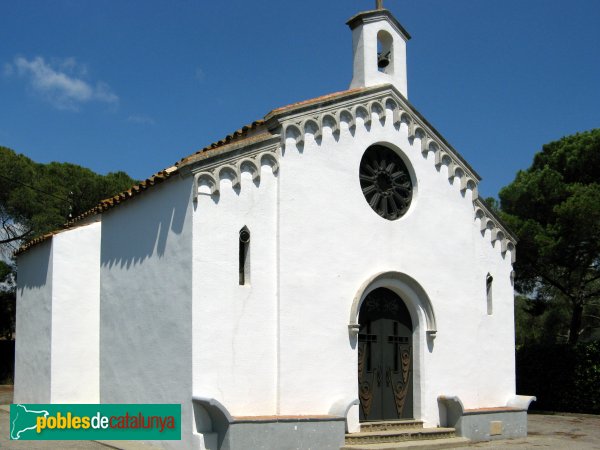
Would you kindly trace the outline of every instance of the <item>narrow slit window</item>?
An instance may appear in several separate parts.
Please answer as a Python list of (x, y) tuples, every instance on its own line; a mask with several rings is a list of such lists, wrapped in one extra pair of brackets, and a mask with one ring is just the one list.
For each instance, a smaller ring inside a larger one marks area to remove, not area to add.
[(239, 285), (244, 285), (249, 284), (250, 280), (250, 232), (245, 225), (239, 232)]
[(486, 287), (487, 309), (487, 314), (491, 316), (493, 312), (492, 293), (493, 277), (488, 273), (486, 277)]

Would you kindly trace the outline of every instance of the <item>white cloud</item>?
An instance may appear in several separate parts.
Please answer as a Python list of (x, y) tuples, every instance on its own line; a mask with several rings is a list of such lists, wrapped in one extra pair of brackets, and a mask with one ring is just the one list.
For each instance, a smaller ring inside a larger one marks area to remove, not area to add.
[(98, 82), (95, 89), (94, 94), (94, 98), (99, 101), (109, 103), (116, 103), (119, 101), (119, 97), (111, 91), (109, 85), (103, 82)]
[(78, 64), (74, 58), (68, 58), (60, 60), (54, 60), (50, 63), (38, 56), (30, 60), (22, 57), (16, 57), (12, 65), (5, 65), (5, 74), (16, 73), (20, 76), (28, 79), (31, 88), (58, 109), (77, 110), (81, 104), (95, 101), (110, 104), (116, 104), (119, 99), (106, 83), (98, 82), (94, 86), (82, 78), (88, 73), (85, 65)]
[(150, 125), (155, 125), (156, 123), (154, 119), (148, 116), (142, 115), (130, 115), (127, 119), (128, 122), (133, 122), (131, 123)]
[(63, 71), (80, 76), (86, 76), (88, 72), (87, 65), (79, 63), (72, 57), (61, 59), (52, 59), (51, 65), (57, 66)]

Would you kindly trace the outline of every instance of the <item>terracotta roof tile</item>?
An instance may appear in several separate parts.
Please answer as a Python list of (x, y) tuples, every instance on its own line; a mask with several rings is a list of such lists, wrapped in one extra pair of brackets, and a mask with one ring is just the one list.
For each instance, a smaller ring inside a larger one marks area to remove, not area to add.
[(250, 136), (258, 133), (265, 123), (264, 120), (257, 120), (248, 125), (245, 126), (228, 135), (224, 138), (218, 141), (214, 142), (190, 155), (183, 158), (176, 163), (174, 166), (181, 167), (189, 163), (195, 155), (203, 154), (222, 147), (229, 144), (247, 139)]
[(35, 238), (21, 246), (14, 254), (19, 255), (33, 246), (45, 241), (61, 231), (72, 227), (86, 219), (106, 211), (142, 193), (151, 187), (161, 183), (176, 173), (183, 167), (208, 157), (212, 152), (223, 149), (231, 144), (242, 143), (247, 144), (259, 141), (271, 136), (266, 126), (266, 119), (275, 115), (297, 108), (330, 101), (346, 95), (362, 91), (366, 88), (358, 88), (334, 93), (295, 103), (273, 110), (263, 119), (255, 121), (239, 129), (222, 139), (207, 146), (196, 152), (181, 159), (173, 166), (157, 173), (127, 190), (99, 202), (99, 204), (65, 223), (62, 230), (57, 230)]
[(341, 91), (302, 101), (284, 106), (273, 110), (266, 116), (267, 118), (299, 107), (311, 105), (312, 104), (325, 102), (339, 98), (353, 93), (357, 93), (365, 90), (368, 88), (356, 88), (342, 91)]
[(94, 207), (86, 211), (65, 223), (63, 228), (37, 237), (29, 241), (20, 247), (14, 254), (19, 255), (30, 248), (47, 240), (60, 232), (80, 224), (83, 220), (108, 210), (129, 199), (141, 193), (151, 186), (161, 183), (168, 178), (177, 172), (177, 167), (171, 167), (156, 174), (125, 191), (117, 194), (107, 199), (102, 200)]
[(258, 120), (235, 131), (224, 138), (180, 160), (173, 166), (159, 172), (144, 180), (125, 191), (118, 193), (111, 197), (100, 201), (96, 206), (86, 211), (65, 223), (62, 229), (51, 232), (37, 237), (22, 245), (14, 254), (18, 255), (24, 252), (30, 248), (43, 242), (49, 239), (56, 234), (66, 229), (71, 228), (87, 218), (106, 211), (142, 193), (151, 187), (161, 183), (177, 173), (181, 167), (191, 162), (191, 158), (196, 155), (208, 153), (213, 150), (219, 149), (229, 144), (247, 139), (249, 134), (256, 131), (265, 124), (263, 120)]
[(24, 244), (20, 247), (14, 253), (15, 256), (22, 253), (28, 249), (45, 241), (49, 239), (56, 234), (60, 233), (60, 229), (59, 231), (55, 231), (41, 235), (31, 240)]

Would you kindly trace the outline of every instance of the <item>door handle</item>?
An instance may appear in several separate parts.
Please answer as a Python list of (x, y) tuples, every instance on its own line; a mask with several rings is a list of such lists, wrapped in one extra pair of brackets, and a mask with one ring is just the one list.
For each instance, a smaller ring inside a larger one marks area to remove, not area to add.
[(391, 372), (391, 368), (389, 367), (387, 367), (386, 376), (386, 386), (388, 387), (391, 385), (392, 381)]

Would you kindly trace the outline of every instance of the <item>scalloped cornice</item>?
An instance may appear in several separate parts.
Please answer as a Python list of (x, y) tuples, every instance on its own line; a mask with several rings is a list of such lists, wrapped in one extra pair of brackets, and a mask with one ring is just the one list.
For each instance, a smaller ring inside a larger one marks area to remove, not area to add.
[[(340, 126), (342, 122), (346, 123), (350, 132), (354, 135), (359, 117), (366, 126), (372, 124), (374, 112), (383, 125), (387, 120), (391, 120), (398, 131), (402, 122), (407, 124), (409, 139), (420, 138), (422, 155), (433, 151), (436, 167), (447, 166), (448, 180), (459, 177), (461, 193), (470, 188), (472, 194), (475, 219), (479, 224), (482, 237), (489, 229), (492, 246), (499, 241), (502, 254), (511, 251), (511, 262), (515, 260), (516, 239), (486, 205), (477, 197), (477, 187), (480, 177), (453, 147), (414, 108), (392, 85), (383, 85), (369, 88), (359, 88), (332, 94), (298, 103), (274, 110), (268, 114), (263, 121), (258, 121), (225, 139), (183, 159), (174, 166), (159, 173), (132, 189), (102, 202), (96, 207), (70, 222), (67, 227), (89, 220), (106, 210), (117, 205), (169, 177), (176, 174), (183, 176), (191, 174), (194, 178), (194, 202), (205, 186), (209, 195), (220, 195), (220, 180), (229, 179), (234, 189), (240, 187), (241, 172), (249, 172), (256, 183), (260, 180), (262, 167), (269, 164), (274, 174), (279, 173), (279, 148), (284, 149), (287, 137), (293, 137), (296, 147), (303, 147), (305, 134), (311, 133), (320, 146), (324, 127), (329, 127), (337, 140), (342, 131)], [(20, 254), (29, 248), (52, 237), (56, 232), (35, 239), (22, 247), (15, 254)]]
[(227, 179), (231, 181), (232, 188), (239, 189), (241, 185), (241, 172), (249, 172), (254, 182), (259, 183), (262, 173), (262, 168), (265, 164), (270, 166), (273, 174), (277, 174), (279, 167), (279, 158), (278, 154), (280, 138), (276, 135), (264, 134), (255, 139), (250, 139), (233, 144), (224, 146), (188, 164), (186, 168), (194, 177), (193, 198), (195, 202), (205, 185), (208, 190), (207, 195), (220, 195), (221, 180)]
[(334, 138), (338, 141), (342, 129), (341, 124), (345, 123), (350, 133), (354, 135), (359, 117), (368, 129), (374, 120), (379, 120), (383, 124), (390, 120), (398, 131), (402, 122), (408, 126), (408, 139), (420, 138), (421, 152), (425, 157), (431, 151), (434, 155), (434, 165), (439, 169), (442, 165), (447, 167), (448, 181), (452, 182), (456, 176), (460, 181), (460, 192), (471, 190), (474, 210), (474, 220), (479, 221), (482, 237), (489, 229), (492, 246), (499, 240), (502, 256), (511, 251), (511, 263), (515, 261), (516, 239), (478, 197), (478, 184), (481, 178), (464, 159), (441, 135), (392, 85), (383, 85), (370, 88), (362, 88), (320, 98), (313, 102), (304, 102), (274, 111), (265, 117), (265, 123), (271, 132), (280, 132), (282, 149), (285, 149), (287, 140), (291, 137), (296, 148), (302, 151), (306, 134), (311, 134), (319, 146), (322, 141), (324, 127), (330, 128)]
[(502, 254), (505, 255), (506, 251), (510, 251), (511, 255), (511, 263), (514, 263), (516, 258), (516, 245), (517, 241), (515, 236), (504, 226), (500, 220), (486, 205), (481, 199), (478, 198), (473, 201), (475, 212), (475, 219), (479, 221), (481, 235), (485, 235), (486, 230), (490, 230), (490, 235), (492, 244), (498, 241), (501, 243), (500, 249)]

